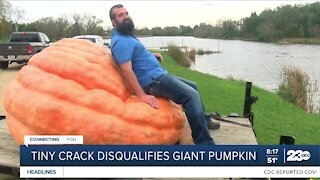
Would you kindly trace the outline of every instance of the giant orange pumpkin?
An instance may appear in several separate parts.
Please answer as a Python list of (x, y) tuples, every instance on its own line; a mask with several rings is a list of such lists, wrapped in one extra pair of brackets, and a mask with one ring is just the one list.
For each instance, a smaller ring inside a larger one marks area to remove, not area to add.
[(35, 55), (29, 60), (28, 65), (23, 67), (17, 74), (16, 79), (7, 86), (4, 93), (4, 104), (9, 130), (18, 144), (23, 144), (23, 135), (84, 135), (84, 144), (172, 144), (179, 140), (185, 121), (185, 117), (181, 107), (166, 99), (158, 98), (160, 105), (160, 109), (154, 109), (132, 94), (108, 50), (86, 40), (72, 39), (63, 39)]

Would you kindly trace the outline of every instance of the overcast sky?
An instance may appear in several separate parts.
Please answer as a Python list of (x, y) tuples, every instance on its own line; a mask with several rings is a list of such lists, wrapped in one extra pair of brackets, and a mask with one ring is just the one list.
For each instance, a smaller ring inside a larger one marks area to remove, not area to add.
[(303, 4), (315, 2), (310, 0), (290, 1), (241, 1), (189, 1), (137, 1), (97, 1), (26, 1), (8, 0), (15, 7), (25, 10), (26, 14), (25, 22), (28, 22), (36, 20), (42, 17), (52, 16), (53, 17), (58, 17), (65, 14), (68, 15), (75, 13), (83, 13), (95, 15), (104, 21), (102, 25), (106, 28), (111, 26), (108, 13), (110, 8), (114, 5), (119, 3), (124, 5), (133, 19), (136, 26), (140, 28), (145, 27), (151, 28), (158, 26), (162, 27), (167, 26), (190, 25), (191, 27), (202, 22), (212, 24), (216, 24), (217, 20), (222, 19), (227, 19), (238, 20), (244, 17), (250, 16), (251, 12), (255, 11), (259, 13), (268, 8), (274, 9), (278, 6), (288, 4), (292, 5), (299, 4)]

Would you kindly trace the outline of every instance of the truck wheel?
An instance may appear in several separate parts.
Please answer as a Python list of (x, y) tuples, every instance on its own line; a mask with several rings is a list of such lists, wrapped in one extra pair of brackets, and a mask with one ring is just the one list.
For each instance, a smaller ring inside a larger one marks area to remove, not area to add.
[(0, 69), (7, 69), (9, 65), (9, 62), (7, 61), (3, 61), (1, 62), (0, 63)]

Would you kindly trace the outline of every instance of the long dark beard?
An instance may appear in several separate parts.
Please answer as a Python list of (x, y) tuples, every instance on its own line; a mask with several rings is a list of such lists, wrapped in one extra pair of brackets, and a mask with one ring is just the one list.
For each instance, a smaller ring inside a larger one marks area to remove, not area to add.
[(119, 23), (116, 29), (118, 29), (116, 30), (122, 34), (127, 35), (128, 35), (132, 34), (134, 29), (134, 24), (131, 18), (127, 19), (126, 19), (121, 23)]

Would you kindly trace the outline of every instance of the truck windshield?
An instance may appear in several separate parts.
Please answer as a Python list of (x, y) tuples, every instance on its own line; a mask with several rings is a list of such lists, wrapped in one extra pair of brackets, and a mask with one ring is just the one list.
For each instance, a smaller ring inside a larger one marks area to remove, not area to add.
[(41, 42), (39, 38), (39, 35), (35, 33), (13, 33), (11, 36), (11, 37), (10, 41), (13, 42)]
[(95, 38), (82, 37), (78, 39), (83, 39), (88, 40), (94, 43), (96, 43), (96, 42)]

